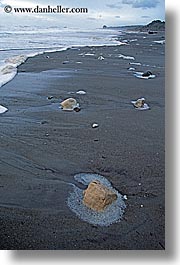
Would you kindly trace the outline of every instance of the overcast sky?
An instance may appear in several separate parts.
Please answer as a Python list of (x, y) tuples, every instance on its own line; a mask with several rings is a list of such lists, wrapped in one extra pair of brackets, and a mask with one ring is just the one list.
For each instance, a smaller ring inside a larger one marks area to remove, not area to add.
[[(0, 0), (0, 26), (3, 27), (12, 25), (16, 25), (33, 26), (38, 25), (43, 27), (54, 26), (63, 27), (94, 28), (101, 28), (104, 24), (110, 26), (132, 25), (135, 24), (146, 24), (150, 22), (155, 19), (165, 20), (165, 8), (164, 4), (165, 0), (50, 0), (27, 0)], [(45, 7), (50, 4), (53, 7), (60, 5), (64, 7), (81, 7), (88, 8), (88, 14), (20, 14), (16, 14), (13, 12), (8, 14), (4, 12), (4, 5), (10, 5), (13, 7), (34, 7), (38, 5), (41, 7)]]

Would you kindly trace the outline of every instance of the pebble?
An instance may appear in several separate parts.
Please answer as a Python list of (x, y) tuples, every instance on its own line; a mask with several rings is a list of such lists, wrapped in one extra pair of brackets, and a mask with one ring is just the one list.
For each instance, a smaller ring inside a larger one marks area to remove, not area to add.
[(68, 64), (70, 62), (68, 61), (63, 61), (62, 64)]
[(7, 108), (1, 105), (0, 106), (0, 114), (7, 112), (9, 110)]
[(103, 60), (106, 59), (102, 56), (99, 56), (98, 59), (99, 60)]
[(48, 99), (49, 100), (53, 99), (53, 96), (48, 96), (47, 100)]
[(127, 199), (127, 195), (124, 195), (123, 197), (126, 201)]
[(92, 128), (96, 128), (100, 126), (96, 123), (94, 123), (93, 125), (92, 123)]
[(82, 90), (80, 90), (75, 93), (78, 94), (82, 95), (86, 94), (86, 92)]

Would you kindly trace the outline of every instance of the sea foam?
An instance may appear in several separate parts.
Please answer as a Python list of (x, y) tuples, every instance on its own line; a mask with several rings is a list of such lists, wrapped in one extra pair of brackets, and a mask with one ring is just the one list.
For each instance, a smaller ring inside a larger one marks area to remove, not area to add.
[(165, 40), (161, 40), (157, 41), (154, 41), (154, 43), (161, 44), (165, 44)]
[(124, 59), (131, 60), (135, 60), (135, 58), (131, 56), (128, 56), (121, 54), (117, 57)]
[(17, 73), (17, 67), (26, 61), (28, 57), (25, 55), (17, 55), (19, 56), (14, 56), (7, 59), (5, 61), (4, 65), (1, 65), (0, 68), (0, 87), (2, 86), (13, 79)]
[(152, 74), (148, 76), (143, 76), (143, 72), (138, 72), (134, 73), (134, 76), (138, 78), (145, 79), (152, 79), (156, 77), (156, 76)]
[(14, 66), (10, 64), (8, 65), (9, 64), (5, 64), (5, 65), (0, 67), (0, 87), (1, 87), (5, 84), (13, 79), (17, 73), (17, 68)]

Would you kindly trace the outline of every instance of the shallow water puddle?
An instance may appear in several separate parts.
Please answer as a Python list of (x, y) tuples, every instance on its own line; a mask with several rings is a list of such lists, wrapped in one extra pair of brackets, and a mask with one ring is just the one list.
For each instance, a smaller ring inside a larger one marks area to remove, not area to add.
[(117, 194), (117, 199), (102, 212), (97, 212), (90, 209), (83, 204), (83, 189), (81, 189), (75, 185), (73, 187), (74, 190), (70, 193), (68, 198), (67, 203), (70, 209), (82, 220), (94, 225), (104, 226), (108, 226), (112, 224), (113, 223), (120, 221), (123, 215), (124, 211), (126, 207), (123, 196), (115, 189), (114, 189), (109, 181), (104, 177), (97, 174), (81, 173), (74, 176), (74, 179), (78, 182), (82, 184), (88, 186), (91, 181), (96, 180), (97, 180)]

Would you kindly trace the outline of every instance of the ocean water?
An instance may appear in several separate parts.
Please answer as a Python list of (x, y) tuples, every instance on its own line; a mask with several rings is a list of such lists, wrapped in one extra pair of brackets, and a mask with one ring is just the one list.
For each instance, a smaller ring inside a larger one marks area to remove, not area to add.
[(64, 29), (56, 28), (52, 28), (26, 27), (13, 27), (7, 30), (0, 29), (0, 87), (8, 82), (13, 79), (17, 72), (17, 66), (24, 62), (28, 57), (32, 57), (38, 54), (43, 54), (41, 53), (48, 52), (59, 51), (67, 49), (68, 47), (81, 46), (119, 45), (121, 43), (116, 40), (116, 36), (120, 34), (120, 32), (113, 30), (102, 30), (104, 29), (88, 30), (73, 29), (63, 28)]

